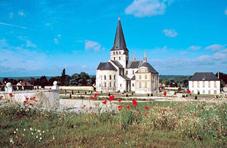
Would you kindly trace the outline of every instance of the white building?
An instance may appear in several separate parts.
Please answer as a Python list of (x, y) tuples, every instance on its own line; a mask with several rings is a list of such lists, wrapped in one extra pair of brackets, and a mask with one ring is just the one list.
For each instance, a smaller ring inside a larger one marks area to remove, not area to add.
[(220, 94), (220, 81), (213, 73), (209, 72), (198, 72), (194, 74), (189, 81), (189, 90), (194, 94)]
[(147, 58), (145, 56), (143, 61), (136, 61), (135, 59), (131, 61), (129, 61), (129, 52), (126, 45), (120, 19), (118, 21), (114, 44), (110, 52), (110, 60), (107, 62), (101, 62), (98, 66), (96, 73), (96, 90), (101, 92), (127, 92), (131, 91), (136, 93), (137, 94), (154, 94), (158, 92), (158, 88), (159, 76), (158, 72), (147, 62)]

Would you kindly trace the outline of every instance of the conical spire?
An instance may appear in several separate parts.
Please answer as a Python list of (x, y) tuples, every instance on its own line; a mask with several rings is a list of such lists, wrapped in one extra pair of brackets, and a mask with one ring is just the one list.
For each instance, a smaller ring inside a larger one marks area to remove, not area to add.
[(119, 16), (118, 21), (115, 37), (114, 44), (112, 49), (110, 50), (121, 50), (128, 51), (127, 46), (126, 48), (126, 43), (124, 37), (122, 26), (121, 23), (120, 18)]

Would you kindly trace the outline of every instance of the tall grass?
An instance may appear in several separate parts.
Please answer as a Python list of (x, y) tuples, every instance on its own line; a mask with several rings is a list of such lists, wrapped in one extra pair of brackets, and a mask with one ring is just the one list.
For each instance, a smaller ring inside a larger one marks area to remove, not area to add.
[[(102, 113), (78, 114), (63, 112), (50, 112), (32, 109), (28, 110), (25, 110), (19, 106), (4, 107), (0, 108), (0, 145), (3, 147), (30, 147), (34, 145), (38, 147), (79, 147), (77, 146), (86, 147), (142, 147), (161, 147), (165, 146), (174, 147), (180, 147), (183, 145), (187, 147), (201, 146), (206, 147), (223, 147), (227, 145), (227, 104), (188, 103), (158, 102), (152, 102), (148, 103), (139, 103), (137, 107), (131, 107), (129, 111), (125, 106), (129, 104), (122, 103), (123, 109), (117, 113)], [(145, 110), (143, 106), (149, 106), (149, 109)]]

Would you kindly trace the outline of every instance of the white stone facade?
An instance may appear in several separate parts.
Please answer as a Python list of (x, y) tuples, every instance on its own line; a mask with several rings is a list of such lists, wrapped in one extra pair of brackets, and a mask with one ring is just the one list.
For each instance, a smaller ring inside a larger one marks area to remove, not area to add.
[(217, 81), (189, 81), (189, 90), (194, 94), (220, 94), (220, 82), (219, 80)]

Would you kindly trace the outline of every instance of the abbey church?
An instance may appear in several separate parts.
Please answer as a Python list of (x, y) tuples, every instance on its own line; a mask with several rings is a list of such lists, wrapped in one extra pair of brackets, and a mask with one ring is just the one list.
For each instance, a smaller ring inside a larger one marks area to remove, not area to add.
[(100, 62), (97, 68), (96, 75), (96, 90), (100, 92), (106, 92), (104, 93), (113, 92), (134, 92), (137, 94), (154, 94), (158, 92), (159, 76), (158, 72), (149, 64), (146, 57), (140, 61), (135, 60), (129, 61), (129, 51), (127, 48), (120, 19), (118, 19), (117, 27), (114, 41), (114, 45), (110, 51), (110, 60), (107, 62)]

